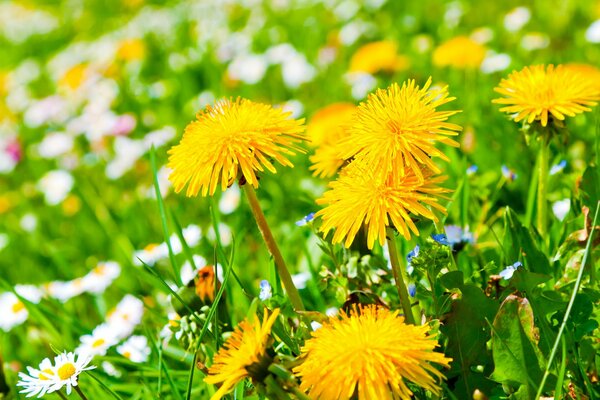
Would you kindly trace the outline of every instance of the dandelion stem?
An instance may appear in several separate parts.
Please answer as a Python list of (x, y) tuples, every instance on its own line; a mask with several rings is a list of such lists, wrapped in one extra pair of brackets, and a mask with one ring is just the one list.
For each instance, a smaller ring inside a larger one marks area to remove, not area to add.
[(303, 311), (304, 307), (299, 293), (292, 280), (291, 276), (279, 249), (260, 206), (255, 190), (250, 184), (246, 183), (243, 187), (249, 202), (250, 207), (259, 229), (267, 247), (274, 260), (277, 269), (281, 280), (287, 292), (291, 302), (294, 308), (299, 311)]
[(537, 228), (540, 235), (545, 239), (547, 226), (547, 193), (548, 173), (549, 155), (550, 151), (549, 142), (543, 135), (538, 156), (538, 179), (537, 202)]
[(84, 394), (79, 387), (80, 386), (74, 386), (74, 388), (75, 390), (82, 399), (83, 400), (88, 400), (88, 399)]
[(395, 239), (393, 230), (388, 226), (386, 229), (386, 234), (389, 250), (390, 259), (393, 273), (400, 300), (407, 323), (411, 324), (415, 324), (415, 320), (413, 314), (407, 287), (405, 283), (405, 276), (399, 262), (397, 245)]

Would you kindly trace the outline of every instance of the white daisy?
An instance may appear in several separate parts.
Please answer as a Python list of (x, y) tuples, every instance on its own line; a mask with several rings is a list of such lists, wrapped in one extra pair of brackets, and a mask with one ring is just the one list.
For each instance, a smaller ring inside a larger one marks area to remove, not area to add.
[(128, 359), (133, 362), (140, 363), (146, 362), (151, 352), (151, 351), (148, 345), (148, 339), (144, 336), (131, 336), (128, 340), (121, 345), (117, 347), (117, 351), (122, 355)]
[(107, 317), (107, 323), (115, 333), (116, 338), (122, 339), (130, 335), (138, 324), (141, 322), (144, 310), (144, 306), (142, 301), (132, 295), (126, 295), (115, 308)]
[(118, 263), (113, 261), (99, 262), (96, 267), (82, 278), (84, 290), (90, 293), (97, 294), (103, 293), (108, 286), (120, 275), (121, 269)]
[(92, 334), (81, 336), (80, 339), (81, 344), (75, 351), (76, 354), (81, 355), (94, 356), (98, 355), (102, 356), (106, 354), (107, 350), (111, 347), (117, 344), (118, 340), (115, 330), (109, 325), (105, 324), (101, 324), (93, 330)]
[(78, 376), (84, 371), (96, 368), (95, 366), (88, 366), (92, 358), (89, 356), (81, 355), (76, 358), (74, 352), (64, 352), (55, 357), (53, 370), (54, 374), (51, 379), (52, 384), (47, 392), (51, 393), (66, 387), (66, 391), (67, 395), (70, 395), (72, 388), (78, 385)]
[(25, 306), (13, 292), (6, 292), (1, 294), (0, 295), (0, 316), (0, 329), (8, 332), (14, 327), (20, 325), (26, 321), (28, 317), (28, 312)]
[(37, 369), (27, 366), (28, 375), (20, 371), (18, 375), (20, 379), (16, 386), (24, 388), (19, 392), (26, 395), (26, 397), (31, 397), (35, 396), (42, 397), (48, 392), (53, 383), (54, 370), (50, 359), (46, 358), (40, 363), (39, 369)]

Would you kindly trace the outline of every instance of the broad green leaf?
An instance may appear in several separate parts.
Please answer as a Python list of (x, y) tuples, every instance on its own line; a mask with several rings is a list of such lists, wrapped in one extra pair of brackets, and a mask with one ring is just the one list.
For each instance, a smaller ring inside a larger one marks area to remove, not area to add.
[(493, 322), (492, 347), (493, 357), (495, 368), (491, 378), (501, 383), (513, 392), (511, 398), (522, 400), (534, 400), (538, 384), (541, 380), (543, 364), (541, 353), (537, 347), (537, 342), (538, 331), (534, 324), (533, 311), (527, 299), (510, 294), (503, 302)]
[(507, 257), (507, 265), (515, 262), (521, 259), (525, 259), (526, 265), (530, 271), (538, 273), (551, 273), (550, 265), (547, 257), (536, 245), (529, 230), (522, 225), (517, 216), (511, 209), (507, 207), (504, 215), (505, 229), (505, 233), (503, 242), (503, 246)]

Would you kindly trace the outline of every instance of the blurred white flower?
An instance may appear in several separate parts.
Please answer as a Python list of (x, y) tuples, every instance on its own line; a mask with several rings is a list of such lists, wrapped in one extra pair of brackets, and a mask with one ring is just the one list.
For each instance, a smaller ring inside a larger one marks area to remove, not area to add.
[(101, 324), (94, 329), (92, 333), (88, 335), (84, 335), (80, 337), (80, 345), (75, 349), (75, 353), (81, 356), (88, 356), (90, 357), (106, 355), (108, 349), (118, 343), (118, 337), (114, 334), (116, 333), (109, 324)]
[(230, 187), (226, 191), (222, 193), (219, 203), (219, 209), (221, 213), (226, 215), (231, 213), (237, 209), (240, 203), (241, 197), (241, 192), (239, 186), (235, 183)]
[(74, 139), (71, 135), (61, 132), (55, 132), (46, 135), (42, 141), (38, 144), (37, 149), (39, 155), (43, 158), (52, 159), (60, 156), (72, 150), (74, 143)]
[(585, 37), (588, 42), (593, 43), (600, 43), (600, 19), (592, 23), (588, 28), (585, 33)]
[(342, 21), (349, 20), (355, 16), (360, 9), (360, 4), (354, 0), (342, 0), (333, 10), (333, 12), (338, 19)]
[(20, 220), (19, 224), (22, 229), (27, 232), (31, 232), (35, 231), (38, 225), (38, 219), (36, 215), (32, 213), (26, 213), (28, 214), (24, 214)]
[(122, 339), (131, 335), (136, 326), (141, 322), (144, 311), (144, 306), (141, 300), (132, 295), (126, 295), (108, 315), (107, 320), (108, 325), (113, 329), (117, 338)]
[(283, 43), (271, 47), (265, 52), (265, 56), (267, 60), (270, 64), (280, 64), (284, 63), (287, 59), (291, 58), (297, 55), (297, 51), (293, 46), (288, 43)]
[(121, 345), (117, 347), (117, 352), (122, 355), (126, 358), (133, 362), (138, 363), (142, 363), (147, 361), (151, 351), (148, 345), (148, 339), (144, 336), (131, 336)]
[(459, 24), (462, 17), (464, 13), (463, 7), (461, 3), (457, 1), (449, 2), (446, 7), (446, 11), (444, 15), (444, 21), (446, 25), (450, 28), (454, 28)]
[(350, 46), (355, 43), (355, 42), (372, 28), (372, 25), (361, 20), (355, 20), (348, 23), (341, 28), (339, 32), (339, 39), (342, 44), (346, 46)]
[(16, 293), (20, 296), (33, 303), (38, 304), (43, 296), (43, 291), (38, 287), (34, 285), (24, 284), (17, 284), (14, 288)]
[(489, 42), (493, 39), (494, 35), (494, 31), (491, 28), (487, 27), (482, 27), (473, 31), (470, 36), (472, 40), (476, 42), (481, 44), (485, 44)]
[(253, 54), (246, 54), (235, 57), (229, 65), (227, 70), (230, 78), (241, 81), (248, 84), (255, 84), (262, 80), (267, 70), (267, 63), (264, 56)]
[(509, 67), (511, 62), (511, 58), (508, 54), (502, 53), (498, 54), (493, 52), (488, 52), (488, 53), (482, 63), (480, 68), (483, 73), (488, 74), (505, 70)]
[(304, 111), (304, 106), (300, 101), (294, 99), (290, 100), (289, 100), (281, 105), (282, 110), (286, 112), (291, 112), (290, 118), (300, 118)]
[(550, 44), (550, 40), (548, 36), (542, 33), (534, 33), (525, 34), (522, 39), (520, 44), (523, 49), (530, 51), (547, 48)]
[(135, 252), (133, 257), (133, 261), (134, 265), (142, 267), (143, 263), (149, 266), (153, 266), (155, 264), (159, 261), (168, 257), (168, 248), (166, 243), (151, 243), (142, 249)]
[(357, 100), (360, 100), (366, 97), (368, 93), (372, 91), (377, 85), (377, 80), (371, 75), (367, 73), (359, 72), (354, 72), (352, 73), (347, 73), (344, 77), (347, 83), (351, 85), (351, 89), (352, 97)]
[(122, 372), (117, 369), (114, 364), (111, 363), (107, 361), (103, 361), (101, 365), (102, 368), (107, 375), (114, 377), (119, 378), (122, 376)]
[(299, 289), (303, 289), (305, 288), (307, 283), (311, 278), (312, 276), (310, 272), (302, 272), (292, 275), (292, 280), (295, 286)]
[(529, 21), (531, 17), (531, 12), (527, 7), (521, 6), (515, 8), (508, 13), (504, 18), (504, 25), (505, 29), (511, 32), (516, 32), (522, 29)]
[[(231, 243), (233, 238), (233, 234), (230, 227), (224, 223), (218, 223), (218, 229), (221, 242), (222, 246), (229, 246)], [(207, 238), (212, 242), (216, 242), (216, 237), (214, 229), (211, 225), (207, 233)]]
[(74, 297), (81, 295), (85, 291), (83, 285), (83, 278), (79, 278), (69, 281), (54, 281), (50, 282), (45, 285), (45, 289), (47, 293), (50, 297), (54, 298), (64, 303)]
[(99, 294), (104, 292), (120, 274), (121, 270), (120, 266), (117, 262), (111, 261), (99, 262), (96, 267), (82, 278), (84, 290), (87, 292), (95, 294)]
[(304, 83), (312, 81), (316, 74), (316, 70), (306, 59), (304, 55), (297, 53), (296, 55), (285, 60), (282, 65), (282, 73), (284, 84), (291, 89), (295, 89)]
[(552, 205), (552, 209), (554, 214), (559, 221), (563, 221), (570, 210), (571, 202), (569, 198), (567, 198), (562, 200), (554, 202)]
[(63, 123), (68, 117), (67, 105), (63, 98), (57, 95), (54, 95), (34, 102), (26, 111), (24, 117), (24, 121), (27, 126), (35, 128), (48, 123)]
[(20, 325), (26, 321), (29, 315), (25, 306), (13, 292), (6, 292), (1, 294), (0, 295), (0, 329), (6, 332), (10, 331), (14, 327)]
[(60, 204), (65, 199), (70, 192), (74, 184), (74, 179), (69, 172), (62, 170), (54, 170), (46, 173), (38, 182), (37, 187), (44, 195), (46, 203), (50, 206)]
[(0, 250), (2, 250), (8, 246), (9, 242), (9, 237), (8, 235), (4, 233), (0, 233)]

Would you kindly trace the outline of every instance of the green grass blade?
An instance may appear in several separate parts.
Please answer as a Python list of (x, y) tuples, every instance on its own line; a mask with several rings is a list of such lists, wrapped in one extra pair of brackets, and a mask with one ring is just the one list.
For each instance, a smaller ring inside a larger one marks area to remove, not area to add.
[(157, 203), (158, 203), (159, 213), (161, 219), (161, 223), (166, 244), (167, 244), (170, 262), (172, 267), (175, 281), (180, 287), (182, 284), (178, 266), (176, 262), (171, 243), (170, 242), (170, 235), (168, 230), (167, 217), (164, 203), (158, 182), (156, 160), (156, 152), (154, 147), (152, 147), (150, 153), (151, 166), (153, 175), (153, 179)]
[(541, 397), (545, 383), (550, 373), (550, 369), (558, 348), (560, 342), (574, 303), (576, 295), (580, 287), (588, 257), (591, 251), (591, 246), (593, 237), (597, 223), (600, 209), (600, 201), (596, 205), (596, 209), (591, 229), (586, 246), (585, 251), (571, 297), (566, 310), (563, 320), (561, 324), (554, 344), (543, 376), (536, 395), (535, 399), (539, 399)]

